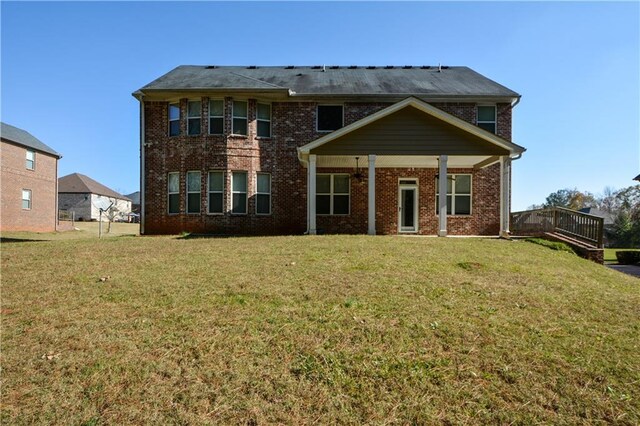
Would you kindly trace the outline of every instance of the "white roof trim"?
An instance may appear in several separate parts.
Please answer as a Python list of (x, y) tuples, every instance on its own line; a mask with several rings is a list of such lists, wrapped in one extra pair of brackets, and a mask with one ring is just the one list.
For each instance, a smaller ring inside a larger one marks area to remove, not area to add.
[(308, 155), (312, 149), (314, 149), (340, 137), (409, 106), (411, 106), (421, 111), (461, 129), (509, 151), (512, 154), (519, 154), (525, 151), (525, 149), (479, 127), (458, 118), (414, 97), (409, 97), (386, 108), (311, 142), (298, 148), (299, 155)]

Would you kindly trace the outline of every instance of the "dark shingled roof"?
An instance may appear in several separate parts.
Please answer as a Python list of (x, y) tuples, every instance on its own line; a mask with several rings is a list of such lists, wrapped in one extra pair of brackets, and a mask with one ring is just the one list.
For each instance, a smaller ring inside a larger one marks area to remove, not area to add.
[(130, 199), (118, 193), (90, 178), (84, 175), (78, 173), (74, 173), (58, 179), (58, 193), (89, 193), (126, 200)]
[(57, 158), (61, 158), (62, 156), (54, 150), (26, 131), (2, 122), (0, 129), (0, 137), (12, 142), (29, 148), (56, 156)]
[(293, 91), (292, 95), (406, 95), (456, 97), (495, 97), (518, 98), (519, 94), (487, 78), (467, 67), (461, 66), (442, 67), (441, 72), (437, 66), (351, 67), (324, 67), (294, 66), (285, 67), (281, 66), (256, 67), (236, 66), (197, 66), (185, 65), (178, 67), (143, 87), (140, 91), (187, 90), (225, 89), (267, 91)]
[(140, 191), (137, 191), (130, 194), (124, 195), (131, 200), (133, 204), (140, 204)]
[(640, 181), (640, 174), (633, 179), (633, 180)]

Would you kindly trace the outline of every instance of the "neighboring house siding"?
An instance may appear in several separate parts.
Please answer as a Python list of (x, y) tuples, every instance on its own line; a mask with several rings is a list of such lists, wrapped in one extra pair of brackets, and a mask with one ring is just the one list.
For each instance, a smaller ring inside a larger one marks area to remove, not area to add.
[[(131, 202), (126, 200), (116, 199), (95, 194), (83, 193), (59, 193), (59, 209), (74, 213), (75, 220), (80, 221), (84, 221), (99, 220), (100, 216), (99, 206), (102, 204), (102, 200), (106, 200), (108, 204), (114, 201), (120, 213), (117, 219), (124, 219), (131, 211)], [(103, 214), (102, 221), (107, 221), (107, 217)]]
[[(24, 231), (47, 232), (55, 231), (57, 222), (56, 201), (57, 160), (55, 156), (36, 151), (34, 170), (28, 170), (25, 165), (25, 160), (27, 148), (2, 140), (1, 145), (1, 153), (0, 196), (1, 200), (0, 223), (0, 231)], [(22, 189), (31, 190), (31, 207), (28, 211), (22, 208)]]
[[(296, 148), (328, 134), (316, 131), (316, 102), (272, 102), (272, 138), (256, 138), (256, 99), (236, 98), (248, 102), (248, 136), (231, 136), (231, 111), (233, 98), (225, 97), (225, 135), (208, 135), (208, 98), (194, 96), (189, 99), (202, 101), (202, 130), (200, 135), (186, 136), (187, 99), (181, 99), (181, 136), (168, 137), (168, 102), (144, 101), (145, 131), (145, 169), (144, 174), (145, 234), (177, 233), (184, 231), (229, 234), (301, 234), (306, 230), (307, 192), (307, 172), (298, 159)], [(419, 179), (420, 234), (436, 234), (438, 221), (435, 211), (435, 169), (395, 169), (377, 168), (376, 173), (376, 227), (379, 234), (393, 234), (397, 232), (398, 177), (409, 176)], [(499, 165), (495, 165), (478, 171), (453, 169), (450, 173), (464, 172), (473, 174), (473, 214), (466, 217), (449, 216), (449, 233), (453, 235), (497, 234), (499, 230)], [(367, 233), (367, 182), (351, 179), (350, 216), (317, 216), (318, 228), (327, 232)], [(224, 214), (207, 215), (207, 171), (225, 171)], [(231, 175), (232, 171), (246, 171), (248, 175), (248, 207), (246, 216), (229, 214), (231, 202)], [(271, 173), (271, 215), (255, 215), (256, 172)], [(186, 214), (186, 175), (188, 171), (201, 171), (201, 214)], [(346, 102), (344, 106), (344, 126), (353, 123), (392, 104), (388, 103)], [(433, 105), (467, 122), (476, 124), (476, 103), (434, 103)], [(180, 172), (179, 213), (174, 215), (167, 214), (168, 199), (167, 182), (169, 172)], [(497, 134), (511, 140), (511, 105), (497, 104)], [(353, 173), (353, 169), (319, 169), (318, 173), (340, 172)], [(361, 164), (366, 175), (366, 159)]]

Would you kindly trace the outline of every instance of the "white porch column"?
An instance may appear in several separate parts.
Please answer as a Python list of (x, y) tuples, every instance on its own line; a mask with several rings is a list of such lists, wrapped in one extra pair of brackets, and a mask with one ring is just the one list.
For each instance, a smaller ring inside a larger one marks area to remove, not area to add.
[(447, 165), (448, 155), (440, 155), (439, 160), (439, 186), (438, 193), (439, 191), (438, 201), (439, 223), (439, 227), (438, 236), (444, 237), (447, 236)]
[(368, 235), (376, 235), (375, 216), (376, 212), (375, 207), (375, 165), (376, 155), (370, 154), (368, 157)]
[(308, 234), (312, 235), (316, 235), (316, 155), (310, 153), (308, 163), (308, 204), (309, 208), (308, 217)]
[(507, 156), (501, 156), (500, 159), (500, 237), (509, 238), (510, 217), (511, 174), (511, 159)]

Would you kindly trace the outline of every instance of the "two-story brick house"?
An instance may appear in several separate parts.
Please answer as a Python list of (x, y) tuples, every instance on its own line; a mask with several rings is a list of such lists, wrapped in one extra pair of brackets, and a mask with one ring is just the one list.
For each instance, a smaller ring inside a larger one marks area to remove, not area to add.
[(0, 221), (0, 231), (22, 231), (45, 232), (55, 231), (58, 223), (57, 210), (57, 166), (61, 155), (26, 131), (1, 122), (0, 138), (1, 142), (0, 195), (1, 200)]
[(377, 234), (413, 233), (428, 235), (496, 235), (508, 233), (511, 183), (511, 160), (519, 158), (525, 149), (511, 142), (512, 110), (521, 95), (465, 67), (256, 67), (180, 66), (133, 93), (140, 102), (141, 138), (141, 232), (145, 234), (192, 232), (222, 234), (362, 233)]

